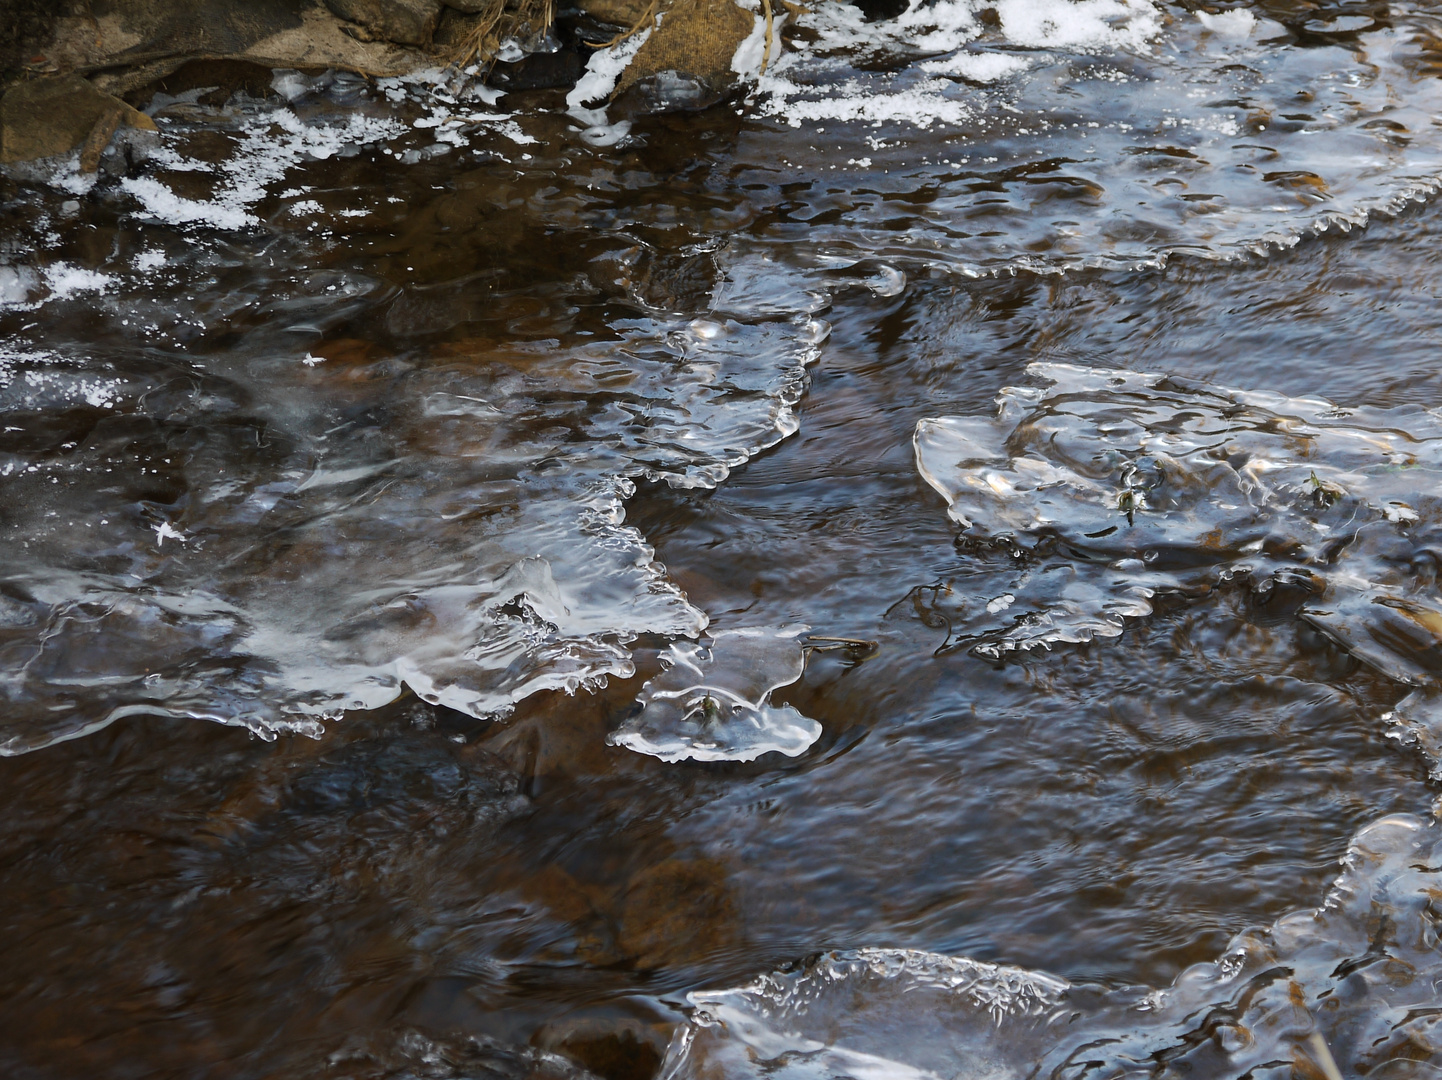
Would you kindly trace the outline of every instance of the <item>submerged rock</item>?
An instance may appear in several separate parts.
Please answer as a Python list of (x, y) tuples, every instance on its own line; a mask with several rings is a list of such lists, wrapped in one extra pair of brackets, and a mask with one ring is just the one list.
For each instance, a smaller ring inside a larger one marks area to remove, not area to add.
[(682, 964), (702, 953), (719, 951), (736, 945), (740, 917), (726, 884), (726, 867), (713, 859), (684, 860), (672, 858), (641, 871), (631, 880), (622, 899), (618, 943), (639, 969), (649, 970)]
[[(330, 11), (348, 22), (357, 24), (374, 37), (402, 44), (423, 45), (430, 42), (442, 10), (441, 0), (325, 0), (326, 6)], [(474, 5), (466, 5), (462, 10), (472, 10)]]

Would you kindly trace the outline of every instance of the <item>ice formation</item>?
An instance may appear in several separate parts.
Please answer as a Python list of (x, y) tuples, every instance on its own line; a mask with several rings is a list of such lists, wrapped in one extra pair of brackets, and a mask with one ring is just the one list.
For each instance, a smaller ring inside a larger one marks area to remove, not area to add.
[(708, 644), (676, 641), (661, 657), (668, 668), (645, 685), (638, 700), (641, 710), (610, 735), (611, 743), (666, 760), (749, 761), (772, 751), (793, 757), (807, 750), (821, 735), (821, 726), (789, 705), (772, 704), (771, 692), (795, 683), (802, 675), (806, 658), (800, 637), (806, 627), (745, 627), (714, 632)]
[(1063, 1076), (1067, 1077), (1326, 1075), (1329, 1064), (1345, 1075), (1430, 1076), (1442, 1047), (1442, 1016), (1436, 1006), (1437, 895), (1442, 886), (1442, 830), (1436, 821), (1395, 814), (1364, 829), (1355, 837), (1323, 905), (1237, 936), (1218, 960), (1187, 969), (1164, 991), (1073, 983), (1043, 973), (916, 951), (875, 949), (827, 953), (739, 988), (691, 993), (693, 1020), (676, 1035), (661, 1074), (664, 1080), (816, 1077), (902, 1078)]
[[(1299, 615), (1365, 662), (1402, 683), (1431, 689), (1439, 669), (1435, 656), (1442, 623), (1430, 550), (1442, 521), (1442, 415), (1422, 408), (1348, 409), (1320, 400), (1220, 388), (1156, 374), (1037, 363), (1028, 370), (1040, 385), (1008, 388), (1000, 395), (997, 415), (922, 419), (914, 435), (917, 468), (940, 494), (968, 543), (1011, 553), (1005, 608), (949, 595), (940, 586), (920, 601), (943, 613), (951, 631), (945, 647), (965, 647), (985, 656), (1121, 634), (1127, 618), (1147, 615), (1156, 592), (1195, 593), (1232, 578), (1247, 578), (1256, 590), (1289, 589), (1301, 598)], [(1397, 721), (1428, 745), (1427, 723)], [(1398, 716), (1421, 715), (1421, 697)]]

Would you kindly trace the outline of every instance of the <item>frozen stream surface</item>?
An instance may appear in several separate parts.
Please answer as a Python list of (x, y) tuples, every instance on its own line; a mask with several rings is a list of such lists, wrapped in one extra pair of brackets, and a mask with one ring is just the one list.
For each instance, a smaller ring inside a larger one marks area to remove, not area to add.
[(160, 131), (117, 140), (92, 176), (59, 159), (0, 174), (0, 974), (0, 1073), (23, 1080), (81, 1077), (950, 1080), (970, 1077), (1442, 1077), (1442, 593), (1442, 210), (1442, 19), (1427, 4), (1272, 0), (1224, 8), (1147, 0), (938, 0), (889, 14), (830, 1), (785, 17), (782, 51), (749, 93), (707, 111), (620, 116), (567, 104), (565, 88), (498, 95), (435, 72), (398, 80), (296, 71), (219, 87), (194, 70), (139, 98)]

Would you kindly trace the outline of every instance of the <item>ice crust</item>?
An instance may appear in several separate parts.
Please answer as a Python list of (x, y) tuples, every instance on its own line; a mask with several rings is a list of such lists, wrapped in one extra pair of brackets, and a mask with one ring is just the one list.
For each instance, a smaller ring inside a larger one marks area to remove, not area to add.
[[(6, 497), (0, 532), (12, 555), (0, 575), (0, 754), (23, 753), (136, 713), (183, 715), (247, 727), (258, 735), (319, 734), (325, 718), (386, 703), (407, 689), (476, 716), (498, 716), (540, 690), (577, 691), (635, 671), (628, 643), (641, 634), (694, 639), (708, 620), (667, 578), (641, 534), (625, 525), (623, 504), (641, 478), (688, 489), (714, 487), (733, 468), (796, 430), (795, 407), (826, 332), (818, 300), (795, 286), (795, 272), (719, 243), (686, 255), (719, 283), (708, 295), (658, 307), (639, 293), (603, 336), (569, 345), (484, 342), (475, 356), (381, 364), (381, 382), (301, 343), (381, 291), (379, 283), (339, 272), (281, 277), (245, 261), (235, 231), (284, 250), (283, 229), (304, 230), (320, 204), (302, 178), (308, 161), (356, 152), (364, 143), (453, 137), (498, 146), (535, 141), (510, 120), (435, 79), (384, 80), (379, 89), (416, 122), (367, 101), (337, 110), (334, 95), (364, 98), (363, 85), (280, 72), (289, 105), (241, 101), (206, 116), (204, 130), (225, 132), (231, 145), (216, 163), (190, 150), (191, 123), (167, 123), (144, 175), (121, 178), (114, 187), (161, 244), (102, 272), (34, 255), (0, 279), (7, 295), (43, 312), (58, 346), (71, 311), (98, 312), (122, 323), (162, 309), (172, 321), (142, 332), (179, 341), (254, 309), (272, 313), (235, 354), (119, 348), (98, 356), (82, 341), (40, 350), (17, 338), (0, 344), (0, 426), (19, 432), (53, 415), (107, 416), (83, 444), (0, 451)], [(364, 402), (387, 416), (370, 439), (325, 433)], [(210, 197), (180, 198), (173, 177), (206, 173)], [(625, 280), (635, 246), (615, 250), (602, 264)], [(125, 432), (157, 423), (170, 433), (156, 446)], [(151, 485), (164, 495), (116, 498)], [(259, 212), (279, 193), (280, 213)], [(424, 291), (405, 298), (424, 311)]]
[(1442, 1015), (1437, 1008), (1438, 893), (1442, 888), (1442, 830), (1434, 820), (1394, 814), (1356, 834), (1322, 906), (1238, 935), (1216, 961), (1189, 968), (1167, 989), (1101, 987), (974, 960), (905, 950), (872, 949), (829, 953), (735, 989), (692, 993), (693, 1020), (674, 1037), (661, 1075), (666, 1080), (816, 1077), (904, 1078), (1070, 1076), (1106, 1078), (1191, 1075), (1213, 1077), (1325, 1075), (1316, 1037), (1344, 1075), (1430, 1077), (1442, 1052)]
[[(1, 523), (15, 552), (0, 582), (7, 601), (0, 690), (9, 702), (0, 753), (21, 753), (139, 711), (193, 716), (247, 726), (259, 734), (319, 732), (322, 717), (392, 701), (406, 685), (425, 698), (479, 716), (505, 714), (519, 699), (546, 688), (572, 692), (634, 669), (626, 643), (640, 633), (694, 638), (708, 621), (665, 577), (640, 534), (624, 525), (622, 505), (640, 476), (684, 487), (711, 487), (749, 455), (795, 431), (794, 406), (823, 333), (814, 320), (749, 319), (718, 310), (709, 320), (632, 319), (614, 342), (528, 357), (528, 378), (476, 376), (460, 365), (417, 370), (396, 385), (385, 454), (356, 458), (357, 446), (329, 448), (306, 437), (306, 411), (328, 409), (326, 367), (275, 357), (272, 388), (251, 383), (246, 393), (281, 394), (262, 428), (296, 449), (267, 464), (207, 477), (202, 454), (188, 500), (174, 506), (115, 505), (104, 496), (107, 471), (124, 465), (101, 440), (62, 460), (0, 455), (12, 512)], [(86, 358), (11, 350), (0, 418), (11, 425), (70, 403), (134, 416), (167, 376), (104, 380)], [(252, 375), (211, 369), (170, 406), (169, 423), (229, 430), (225, 398)], [(156, 468), (172, 477), (184, 451)]]
[(984, 115), (986, 106), (969, 95), (959, 95), (946, 79), (910, 79), (905, 70), (874, 77), (855, 75), (842, 81), (850, 62), (947, 55), (945, 60), (925, 60), (915, 66), (922, 74), (953, 76), (983, 83), (996, 82), (1025, 70), (1035, 61), (1024, 53), (970, 52), (965, 47), (984, 37), (983, 11), (998, 21), (1002, 47), (1023, 50), (1047, 49), (1071, 52), (1112, 52), (1125, 47), (1143, 51), (1162, 28), (1160, 11), (1148, 0), (943, 0), (939, 4), (916, 0), (892, 20), (868, 21), (859, 8), (845, 2), (818, 4), (796, 18), (805, 36), (758, 76), (757, 89), (765, 96), (760, 111), (798, 127), (803, 122), (830, 121), (894, 122), (928, 128), (934, 123), (963, 128)]
[[(716, 242), (717, 284), (703, 312), (637, 302), (645, 316), (616, 322), (613, 341), (525, 359), (527, 374), (570, 393), (566, 407), (485, 379), (459, 394), (415, 376), (398, 431), (473, 430), (475, 441), (529, 447), (494, 475), (474, 462), (452, 462), (436, 491), (415, 495), (429, 462), (403, 444), (386, 465), (296, 454), (183, 511), (136, 509), (107, 541), (126, 570), (96, 572), (77, 554), (123, 519), (100, 509), (65, 541), (42, 515), (30, 546), (7, 579), (41, 631), (15, 631), (10, 701), (34, 704), (46, 679), (78, 687), (73, 713), (15, 715), (12, 752), (158, 702), (269, 732), (387, 699), (404, 684), (471, 712), (496, 714), (538, 688), (576, 689), (631, 670), (626, 640), (642, 632), (692, 638), (706, 621), (668, 582), (620, 510), (634, 478), (703, 489), (797, 428), (794, 408), (826, 330), (815, 317), (849, 265), (887, 268), (868, 288), (893, 296), (913, 274), (940, 266), (967, 272), (1157, 263), (1176, 250), (1235, 256), (1396, 205), (1435, 187), (1442, 160), (1419, 133), (1442, 108), (1442, 85), (1427, 73), (1432, 14), (1397, 4), (1387, 23), (1324, 28), (1307, 48), (1285, 39), (1280, 26), (1242, 11), (1171, 19), (1146, 0), (946, 0), (871, 23), (840, 2), (797, 16), (791, 44), (768, 65), (725, 182), (766, 189), (799, 176), (812, 187), (796, 199), (815, 213)], [(369, 151), (409, 164), (452, 152), (525, 162), (542, 126), (495, 108), (499, 97), (439, 72), (379, 81), (278, 72), (275, 85), (287, 103), (236, 101), (207, 120), (231, 145), (217, 160), (191, 150), (179, 98), (152, 106), (164, 128), (142, 175), (121, 175), (85, 198), (122, 197), (142, 226), (208, 244), (213, 233), (261, 236), (287, 218), (305, 225), (318, 194), (299, 178), (310, 161)], [(1286, 519), (1310, 546), (1301, 561), (1243, 550), (1206, 562), (1213, 579), (1246, 569), (1285, 588), (1302, 588), (1302, 570), (1328, 583), (1304, 616), (1370, 663), (1419, 686), (1429, 685), (1430, 607), (1407, 570), (1377, 551), (1431, 523), (1406, 496), (1367, 505), (1368, 524), (1325, 571), (1313, 554), (1337, 539), (1331, 517)], [(1116, 635), (1162, 589), (1191, 588), (1198, 575), (1122, 553), (1080, 559), (1059, 552), (1022, 560), (974, 612), (941, 587), (921, 598), (952, 627), (946, 644), (997, 657), (1014, 648)], [(130, 267), (80, 268), (9, 248), (0, 267), (0, 305), (118, 312), (168, 279), (158, 248), (139, 253)], [(467, 504), (487, 523), (464, 538), (445, 530), (426, 556), (375, 572), (381, 584), (360, 607), (340, 572), (282, 586), (243, 562), (238, 536), (279, 528), (361, 565)], [(83, 351), (32, 350), (8, 342), (3, 406), (17, 419), (60, 399), (131, 416), (165, 379), (157, 373), (122, 378)], [(606, 94), (641, 36), (596, 55), (571, 104), (585, 130), (564, 135), (600, 151), (628, 139), (628, 128), (584, 107)], [(180, 322), (214, 326), (245, 303), (268, 303), (282, 324), (301, 300), (235, 297), (217, 289)], [(579, 444), (518, 434), (510, 417), (562, 413)], [(38, 485), (67, 474), (57, 462), (14, 456), (0, 470)], [(274, 371), (330, 371), (324, 356), (278, 347)], [(336, 302), (361, 301), (377, 283), (336, 276)], [(232, 584), (209, 580), (224, 535), (237, 566)], [(822, 172), (856, 170), (866, 183), (821, 189)], [(100, 638), (137, 642), (131, 657), (92, 648)], [(291, 431), (299, 411), (273, 402), (278, 430)], [(310, 223), (327, 244), (335, 223), (371, 206)], [(1101, 550), (1095, 539), (1066, 526), (1074, 550)], [(68, 195), (79, 181), (62, 169), (48, 182)], [(739, 67), (760, 70), (754, 33)], [(206, 372), (252, 390), (253, 374)], [(97, 712), (102, 684), (117, 704)]]
[(1387, 20), (1319, 24), (1302, 43), (1291, 28), (1243, 9), (1178, 18), (1149, 3), (1117, 0), (952, 0), (913, 4), (896, 19), (867, 21), (857, 7), (829, 2), (797, 16), (786, 48), (755, 85), (754, 110), (774, 125), (750, 135), (748, 183), (785, 170), (853, 175), (855, 183), (836, 199), (842, 220), (815, 224), (807, 243), (892, 261), (911, 260), (966, 273), (1158, 265), (1179, 252), (1229, 259), (1275, 249), (1329, 228), (1344, 230), (1433, 194), (1442, 180), (1442, 152), (1426, 134), (1442, 105), (1442, 89), (1431, 75), (1431, 43), (1442, 29), (1435, 12), (1421, 5), (1392, 5)]
[(747, 627), (717, 631), (706, 644), (687, 641), (673, 643), (661, 657), (668, 669), (646, 683), (638, 699), (641, 710), (609, 736), (610, 743), (665, 760), (750, 761), (773, 751), (793, 758), (808, 749), (821, 735), (821, 725), (790, 706), (770, 703), (771, 692), (797, 682), (803, 674), (805, 659), (801, 637), (806, 627)]
[[(1121, 634), (1128, 618), (1148, 615), (1157, 591), (1192, 596), (1232, 579), (1248, 580), (1257, 592), (1288, 591), (1303, 597), (1299, 615), (1386, 676), (1431, 692), (1438, 674), (1435, 653), (1442, 624), (1430, 559), (1425, 557), (1442, 525), (1442, 414), (1421, 408), (1346, 409), (1325, 401), (1214, 387), (1164, 375), (1037, 363), (1027, 369), (1040, 385), (1004, 389), (995, 417), (943, 417), (919, 421), (914, 438), (917, 467), (924, 479), (948, 501), (948, 514), (971, 543), (1013, 556), (1004, 589), (1012, 598), (1003, 608), (965, 602), (939, 587), (920, 601), (943, 614), (951, 630), (945, 648), (967, 648), (983, 657)], [(1417, 735), (1431, 727), (1414, 720), (1402, 726)], [(1422, 747), (1435, 753), (1435, 739), (1427, 736)], [(1398, 713), (1410, 716), (1422, 699)]]

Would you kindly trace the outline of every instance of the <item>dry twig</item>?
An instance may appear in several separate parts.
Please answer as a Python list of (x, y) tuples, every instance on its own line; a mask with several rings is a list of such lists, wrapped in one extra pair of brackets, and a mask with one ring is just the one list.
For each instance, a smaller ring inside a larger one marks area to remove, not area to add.
[(655, 17), (658, 6), (658, 0), (651, 0), (647, 8), (640, 18), (634, 23), (630, 29), (623, 31), (604, 43), (589, 43), (591, 48), (600, 49), (609, 48), (622, 42), (633, 36), (650, 23)]
[(508, 12), (505, 0), (493, 0), (452, 58), (452, 62), (459, 68), (464, 68), (475, 59), (487, 65), (494, 62), (495, 54), (502, 42), (524, 28), (537, 37), (549, 33), (554, 20), (554, 0), (520, 0), (517, 7)]
[(768, 65), (771, 51), (773, 46), (774, 34), (773, 10), (771, 0), (761, 0), (765, 18), (765, 37), (763, 49), (763, 54), (758, 75), (764, 75)]

